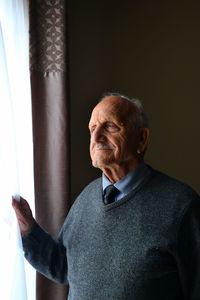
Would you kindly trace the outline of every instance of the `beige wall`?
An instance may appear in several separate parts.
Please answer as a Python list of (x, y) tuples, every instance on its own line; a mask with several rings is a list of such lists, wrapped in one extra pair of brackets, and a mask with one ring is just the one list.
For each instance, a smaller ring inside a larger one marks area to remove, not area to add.
[(200, 95), (200, 1), (159, 1), (139, 0), (125, 1), (103, 0), (99, 1), (89, 0), (69, 0), (69, 7), (70, 71), (71, 83), (71, 125), (72, 159), (71, 163), (72, 197), (78, 194), (85, 185), (100, 173), (91, 166), (88, 152), (89, 138), (87, 125), (91, 109), (101, 95), (106, 91), (116, 91), (141, 99), (149, 116), (151, 129), (151, 143), (145, 160), (154, 167), (188, 183), (200, 193), (200, 184), (199, 171), (200, 161), (199, 157), (200, 149), (199, 129)]

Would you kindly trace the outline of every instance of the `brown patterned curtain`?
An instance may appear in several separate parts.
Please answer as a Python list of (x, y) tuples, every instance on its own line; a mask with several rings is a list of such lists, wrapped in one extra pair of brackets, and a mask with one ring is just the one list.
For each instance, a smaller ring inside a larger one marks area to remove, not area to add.
[[(32, 100), (33, 126), (34, 160), (34, 169), (36, 212), (36, 219), (41, 226), (55, 237), (56, 237), (66, 216), (70, 206), (69, 189), (70, 184), (69, 179), (69, 88), (67, 50), (67, 23), (66, 0), (29, 0), (30, 16), (30, 66), (31, 78)], [(66, 300), (67, 294), (66, 287), (52, 282), (45, 278), (41, 275), (37, 273), (37, 300)]]

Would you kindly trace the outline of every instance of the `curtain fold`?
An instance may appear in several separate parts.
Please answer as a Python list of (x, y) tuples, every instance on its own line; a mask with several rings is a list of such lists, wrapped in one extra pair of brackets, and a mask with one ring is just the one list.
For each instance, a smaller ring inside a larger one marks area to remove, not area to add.
[[(66, 216), (70, 206), (70, 201), (69, 159), (69, 85), (67, 55), (67, 5), (65, 1), (30, 0), (29, 4), (30, 32), (30, 60), (32, 103), (33, 129), (34, 153), (34, 172), (35, 194), (36, 219), (40, 225), (52, 235), (56, 237)], [(52, 282), (45, 278), (41, 275), (37, 273), (37, 300), (66, 300), (66, 287)]]

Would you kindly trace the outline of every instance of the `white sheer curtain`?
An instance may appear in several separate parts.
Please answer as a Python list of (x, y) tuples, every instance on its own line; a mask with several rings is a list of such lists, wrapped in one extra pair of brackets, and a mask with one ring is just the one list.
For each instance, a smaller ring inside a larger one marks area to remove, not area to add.
[(32, 147), (32, 134), (30, 84), (28, 56), (28, 14), (27, 1), (23, 0), (0, 0), (0, 104), (0, 236), (1, 240), (0, 255), (0, 279), (1, 277), (0, 291), (1, 299), (8, 300), (35, 300), (35, 273), (29, 265), (24, 263), (21, 241), (18, 226), (11, 204), (11, 196), (20, 194), (28, 200), (34, 212), (33, 164)]

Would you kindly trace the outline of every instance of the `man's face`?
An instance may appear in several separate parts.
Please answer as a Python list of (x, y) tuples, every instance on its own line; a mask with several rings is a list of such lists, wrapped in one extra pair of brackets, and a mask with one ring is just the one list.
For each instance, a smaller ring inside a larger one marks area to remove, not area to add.
[(112, 96), (107, 97), (96, 106), (93, 111), (91, 117), (89, 124), (89, 128), (91, 137), (90, 144), (90, 154), (92, 161), (93, 166), (102, 169), (106, 167), (111, 167), (116, 165), (120, 167), (128, 166), (130, 164), (134, 161), (137, 145), (137, 138), (134, 134), (133, 123), (129, 118), (130, 112), (130, 104), (123, 101), (123, 103), (119, 98)]

